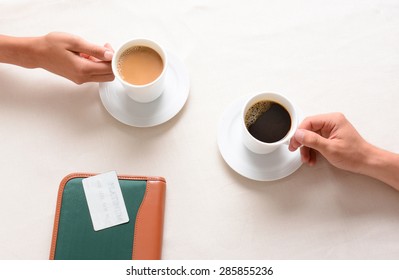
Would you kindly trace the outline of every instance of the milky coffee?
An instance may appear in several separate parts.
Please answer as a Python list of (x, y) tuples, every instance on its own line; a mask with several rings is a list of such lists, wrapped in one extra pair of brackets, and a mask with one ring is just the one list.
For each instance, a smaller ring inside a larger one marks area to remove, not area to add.
[(120, 55), (117, 68), (120, 75), (122, 79), (128, 83), (135, 85), (143, 85), (148, 84), (152, 82), (157, 79), (162, 72), (163, 68), (163, 63), (162, 59), (158, 53), (154, 50), (148, 47), (144, 46), (134, 46), (126, 50)]

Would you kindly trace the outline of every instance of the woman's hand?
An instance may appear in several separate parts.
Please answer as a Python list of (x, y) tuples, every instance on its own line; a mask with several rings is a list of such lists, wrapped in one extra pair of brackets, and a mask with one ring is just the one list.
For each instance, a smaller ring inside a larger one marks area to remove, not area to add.
[(0, 63), (7, 63), (29, 68), (42, 68), (68, 79), (78, 84), (89, 82), (101, 82), (112, 81), (114, 78), (111, 67), (111, 62), (113, 55), (113, 48), (108, 44), (101, 46), (93, 44), (75, 35), (58, 32), (53, 32), (44, 36), (36, 37), (22, 37), (0, 36)]
[(78, 84), (89, 82), (101, 82), (112, 81), (114, 78), (111, 67), (111, 62), (113, 54), (113, 49), (108, 43), (103, 47), (88, 42), (77, 36), (65, 33), (52, 32), (42, 37), (39, 41), (37, 63), (40, 67), (66, 78)]

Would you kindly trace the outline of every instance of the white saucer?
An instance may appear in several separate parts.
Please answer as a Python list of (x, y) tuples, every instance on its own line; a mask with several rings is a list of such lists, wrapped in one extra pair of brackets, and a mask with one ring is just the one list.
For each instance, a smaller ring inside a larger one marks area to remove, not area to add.
[(250, 179), (260, 181), (271, 181), (280, 179), (290, 175), (298, 169), (302, 164), (299, 150), (291, 153), (288, 149), (288, 145), (284, 145), (270, 154), (262, 155), (254, 153), (247, 149), (242, 142), (241, 135), (240, 117), (241, 109), (246, 99), (245, 97), (232, 103), (224, 112), (219, 123), (218, 130), (218, 144), (221, 155), (229, 166), (235, 171), (241, 175)]
[(123, 123), (131, 126), (140, 127), (149, 127), (161, 124), (169, 120), (177, 114), (183, 107), (189, 95), (189, 77), (188, 72), (183, 63), (175, 56), (168, 52), (169, 67), (166, 73), (166, 81), (165, 90), (159, 98), (149, 103), (138, 103), (131, 99), (125, 92), (125, 90), (119, 81), (115, 80), (111, 82), (103, 83), (99, 83), (99, 91), (101, 100), (105, 108), (114, 118)]

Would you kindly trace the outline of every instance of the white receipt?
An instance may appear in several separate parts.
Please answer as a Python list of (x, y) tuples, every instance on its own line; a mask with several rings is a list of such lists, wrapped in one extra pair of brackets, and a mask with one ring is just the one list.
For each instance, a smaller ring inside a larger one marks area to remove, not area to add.
[(116, 172), (114, 171), (109, 172), (86, 178), (82, 180), (84, 191), (88, 205), (89, 210), (94, 229), (96, 231), (115, 226), (120, 224), (127, 223), (129, 219), (125, 204), (119, 183)]

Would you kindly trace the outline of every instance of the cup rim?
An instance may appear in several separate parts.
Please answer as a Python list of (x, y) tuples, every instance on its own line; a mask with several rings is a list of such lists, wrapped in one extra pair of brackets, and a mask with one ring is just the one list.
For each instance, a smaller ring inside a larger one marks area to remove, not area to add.
[[(242, 106), (241, 121), (242, 121), (245, 133), (255, 142), (261, 145), (270, 147), (273, 146), (278, 146), (287, 142), (291, 138), (292, 138), (296, 130), (298, 123), (296, 110), (294, 105), (291, 100), (284, 96), (284, 95), (272, 92), (260, 92), (262, 93), (257, 93), (250, 96), (246, 101), (243, 107)], [(275, 142), (270, 143), (261, 141), (256, 138), (249, 132), (247, 127), (245, 123), (245, 115), (248, 109), (257, 102), (261, 101), (262, 99), (259, 100), (251, 104), (252, 101), (260, 97), (260, 99), (262, 95), (266, 97), (265, 100), (269, 100), (280, 104), (286, 109), (290, 116), (291, 120), (291, 126), (289, 130), (285, 136), (281, 139)], [(278, 99), (282, 99), (285, 104), (281, 104)], [(287, 108), (287, 104), (292, 108)], [(269, 99), (265, 96), (270, 96), (270, 99)]]
[[(130, 39), (121, 44), (116, 50), (113, 57), (111, 65), (112, 70), (115, 77), (124, 85), (128, 87), (135, 88), (143, 88), (148, 87), (158, 82), (165, 74), (167, 67), (168, 60), (167, 58), (167, 54), (164, 48), (158, 43), (154, 40), (142, 37)], [(140, 45), (150, 48), (159, 54), (163, 63), (163, 67), (162, 71), (158, 76), (158, 77), (149, 83), (141, 85), (137, 85), (127, 82), (121, 77), (117, 67), (118, 61), (122, 53), (129, 48), (133, 46), (135, 42), (139, 42), (135, 45), (141, 46)], [(152, 45), (155, 45), (159, 50), (155, 49)]]

